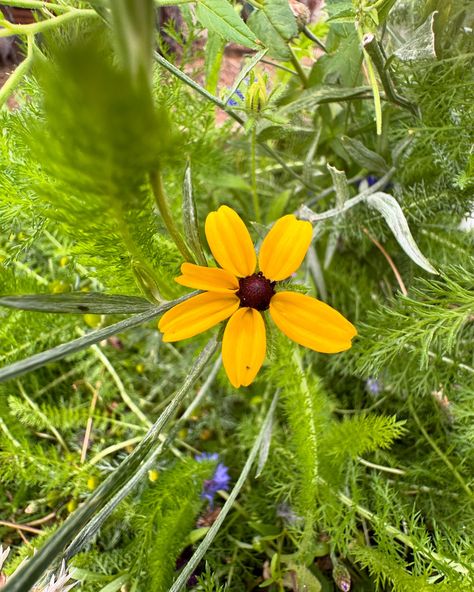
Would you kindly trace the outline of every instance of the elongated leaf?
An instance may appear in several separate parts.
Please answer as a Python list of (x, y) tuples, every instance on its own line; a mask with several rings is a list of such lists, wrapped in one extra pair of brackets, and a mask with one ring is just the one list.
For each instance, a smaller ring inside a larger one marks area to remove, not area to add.
[(177, 304), (196, 294), (194, 291), (193, 293), (151, 309), (150, 311), (144, 312), (99, 330), (91, 332), (84, 336), (35, 355), (7, 366), (0, 370), (0, 382), (15, 378), (45, 365), (49, 363), (63, 358), (70, 354), (80, 351), (111, 336), (142, 324), (157, 317)]
[(196, 258), (197, 262), (201, 265), (206, 265), (206, 260), (200, 239), (196, 208), (193, 194), (191, 170), (191, 165), (188, 163), (186, 167), (183, 183), (183, 226), (187, 242)]
[(381, 192), (377, 192), (365, 198), (366, 203), (371, 207), (377, 210), (384, 218), (401, 247), (410, 258), (418, 265), (430, 273), (437, 274), (437, 271), (423, 255), (417, 245), (412, 235), (404, 214), (400, 206), (394, 197), (386, 193)]
[(226, 0), (198, 0), (196, 10), (196, 15), (202, 26), (218, 34), (227, 41), (233, 41), (254, 49), (258, 49), (258, 41), (255, 35), (239, 16), (230, 3)]
[[(91, 495), (85, 503), (69, 517), (49, 539), (46, 543), (7, 583), (1, 592), (25, 592), (33, 586), (52, 562), (60, 555), (71, 541), (75, 540), (75, 548), (79, 549), (86, 535), (95, 531), (122, 499), (127, 495), (143, 477), (151, 462), (162, 445), (159, 436), (185, 398), (216, 349), (217, 341), (214, 337), (209, 342), (199, 356), (182, 385), (177, 391), (172, 400), (135, 449), (121, 464)], [(93, 519), (97, 513), (100, 517), (99, 521)]]
[(291, 103), (283, 107), (280, 111), (286, 114), (300, 111), (303, 109), (311, 109), (319, 104), (367, 98), (372, 98), (369, 94), (371, 90), (371, 86), (363, 86), (351, 88), (344, 88), (334, 85), (323, 85), (310, 88), (302, 92), (298, 98)]
[(0, 296), (0, 306), (32, 311), (54, 313), (68, 313), (83, 314), (87, 313), (98, 314), (131, 314), (145, 312), (157, 307), (145, 299), (133, 296), (117, 295), (111, 295), (96, 293), (73, 292), (60, 294), (40, 294)]
[(341, 140), (345, 148), (349, 154), (356, 163), (372, 172), (384, 174), (388, 171), (389, 167), (383, 157), (366, 147), (358, 140), (344, 135)]
[[(268, 459), (270, 448), (273, 430), (273, 421), (268, 421), (270, 422), (265, 422), (264, 429), (262, 433), (260, 450), (259, 451), (257, 467), (255, 477), (258, 478), (261, 474)], [(275, 395), (278, 396), (278, 391)]]
[(168, 592), (180, 592), (184, 587), (188, 579), (202, 559), (218, 532), (244, 484), (251, 470), (253, 464), (261, 446), (264, 435), (272, 421), (278, 398), (277, 392), (273, 399), (264, 421), (240, 475), (237, 481), (220, 512), (216, 520), (210, 528), (205, 537), (177, 578)]
[(219, 80), (219, 76), (223, 58), (225, 45), (225, 40), (218, 34), (209, 30), (206, 44), (205, 59), (205, 71), (206, 89), (211, 93), (216, 94)]

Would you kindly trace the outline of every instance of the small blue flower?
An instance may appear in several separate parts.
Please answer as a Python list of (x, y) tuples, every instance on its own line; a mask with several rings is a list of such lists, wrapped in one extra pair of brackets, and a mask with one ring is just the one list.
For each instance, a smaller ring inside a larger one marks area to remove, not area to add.
[(383, 388), (383, 387), (380, 381), (373, 377), (371, 377), (367, 379), (366, 383), (366, 387), (369, 393), (375, 396), (379, 395)]
[(241, 101), (244, 100), (244, 96), (242, 92), (238, 89), (237, 88), (233, 94), (233, 96), (237, 96), (240, 100), (240, 101), (236, 101), (238, 100), (232, 98), (228, 101), (228, 105), (233, 106), (237, 106), (239, 103)]
[[(228, 473), (228, 467), (221, 463), (218, 463), (213, 476), (211, 480), (205, 480), (203, 486), (203, 490), (201, 494), (201, 499), (207, 499), (211, 508), (213, 507), (216, 493), (220, 490), (228, 490), (230, 485), (230, 476)], [(199, 462), (206, 461), (218, 461), (219, 457), (217, 453), (202, 453), (194, 458)]]

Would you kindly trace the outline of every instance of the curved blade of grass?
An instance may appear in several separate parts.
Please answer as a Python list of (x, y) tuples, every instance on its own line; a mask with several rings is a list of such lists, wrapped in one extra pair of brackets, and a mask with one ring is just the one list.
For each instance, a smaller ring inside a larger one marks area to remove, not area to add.
[(68, 550), (69, 556), (77, 549), (96, 531), (117, 505), (135, 486), (143, 476), (148, 467), (148, 460), (154, 457), (161, 444), (159, 437), (162, 431), (172, 418), (217, 348), (217, 338), (213, 337), (199, 355), (185, 380), (174, 396), (172, 400), (147, 433), (137, 447), (102, 484), (77, 511), (67, 519), (45, 544), (7, 583), (1, 592), (25, 592), (33, 586), (52, 562), (56, 560), (68, 544), (73, 543)]
[(72, 292), (60, 294), (40, 294), (8, 295), (0, 297), (0, 306), (30, 311), (56, 313), (95, 314), (130, 314), (143, 312), (156, 309), (156, 305), (141, 297), (122, 295), (112, 295), (97, 293)]
[(119, 322), (99, 330), (91, 332), (84, 336), (60, 345), (0, 369), (0, 382), (15, 378), (36, 369), (49, 363), (63, 358), (70, 354), (77, 352), (105, 339), (111, 336), (142, 324), (160, 315), (177, 304), (196, 294), (196, 291), (175, 300), (167, 302), (162, 305)]
[(265, 434), (268, 433), (269, 427), (272, 423), (273, 415), (278, 398), (278, 393), (276, 393), (271, 404), (260, 430), (240, 475), (234, 487), (229, 495), (216, 520), (207, 533), (205, 537), (196, 550), (171, 587), (169, 592), (178, 592), (184, 588), (189, 578), (202, 559), (218, 532), (247, 478), (264, 440)]

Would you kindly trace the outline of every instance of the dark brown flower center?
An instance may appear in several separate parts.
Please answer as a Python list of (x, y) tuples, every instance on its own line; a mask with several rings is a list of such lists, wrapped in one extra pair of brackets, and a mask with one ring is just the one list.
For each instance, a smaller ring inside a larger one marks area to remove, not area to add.
[(240, 287), (237, 295), (240, 299), (242, 306), (254, 308), (261, 311), (268, 309), (271, 298), (275, 294), (274, 290), (275, 282), (272, 282), (263, 276), (262, 272), (257, 272), (259, 273), (239, 279), (239, 285)]

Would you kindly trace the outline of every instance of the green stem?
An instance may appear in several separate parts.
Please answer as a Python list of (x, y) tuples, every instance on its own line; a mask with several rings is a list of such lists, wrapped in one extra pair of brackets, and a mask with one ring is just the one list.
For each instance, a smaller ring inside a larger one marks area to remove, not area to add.
[(449, 459), (439, 447), (430, 436), (423, 426), (413, 407), (411, 400), (408, 400), (408, 406), (413, 417), (418, 427), (425, 438), (430, 445), (440, 458), (446, 465), (450, 470), (455, 478), (469, 497), (473, 498), (473, 493), (453, 464), (451, 462)]
[[(154, 57), (157, 62), (183, 82), (217, 106), (226, 112), (230, 117), (243, 126), (245, 121), (221, 100), (210, 93), (158, 53), (154, 52)], [(258, 141), (262, 148), (267, 154), (278, 162), (286, 172), (299, 181), (304, 186), (313, 191), (318, 190), (315, 186), (309, 183), (289, 167), (281, 157), (269, 146), (266, 143)]]
[(0, 37), (7, 37), (15, 35), (33, 35), (54, 28), (79, 17), (89, 18), (98, 16), (97, 12), (92, 9), (74, 9), (52, 18), (34, 23), (21, 25), (10, 24), (7, 28), (0, 29)]
[(172, 216), (171, 212), (164, 188), (161, 174), (158, 170), (154, 172), (150, 173), (150, 182), (157, 206), (162, 217), (164, 223), (170, 235), (186, 262), (195, 262), (195, 259), (192, 253), (187, 246)]
[(385, 60), (376, 37), (372, 34), (366, 34), (363, 39), (363, 47), (369, 56), (379, 75), (385, 93), (388, 100), (412, 112), (415, 116), (419, 116), (418, 107), (397, 93)]
[(22, 77), (28, 73), (33, 61), (33, 51), (34, 43), (32, 35), (28, 35), (28, 43), (27, 56), (15, 69), (10, 75), (0, 91), (0, 108), (4, 106), (8, 99), (20, 82)]
[(47, 2), (47, 3), (43, 0), (0, 0), (0, 5), (5, 5), (10, 7), (27, 8), (34, 10), (44, 10), (45, 8), (52, 11), (61, 12), (68, 12), (78, 10), (73, 7), (64, 5)]
[(122, 500), (140, 483), (155, 460), (158, 451), (164, 446), (160, 441), (159, 436), (175, 415), (215, 352), (217, 347), (216, 339), (212, 338), (204, 348), (195, 361), (181, 386), (177, 390), (172, 401), (156, 421), (133, 452), (128, 456), (90, 496), (51, 536), (41, 549), (8, 580), (1, 592), (24, 592), (33, 586), (52, 562), (61, 556), (67, 544), (66, 559), (82, 548), (85, 541), (89, 540), (118, 504)]
[(301, 81), (304, 88), (308, 88), (309, 84), (308, 78), (302, 67), (293, 50), (290, 45), (288, 47), (290, 54), (290, 60), (296, 71)]
[(221, 527), (226, 517), (234, 503), (248, 476), (262, 444), (263, 438), (272, 420), (278, 397), (279, 396), (275, 395), (269, 409), (261, 428), (240, 475), (235, 485), (229, 495), (216, 520), (212, 525), (201, 543), (191, 558), (181, 572), (171, 587), (169, 592), (180, 592), (184, 587), (188, 579), (202, 559)]
[(256, 222), (261, 223), (261, 213), (257, 189), (256, 161), (256, 147), (257, 141), (256, 126), (253, 124), (251, 134), (251, 177), (252, 199), (255, 218)]
[(328, 53), (326, 46), (308, 29), (305, 25), (301, 30), (304, 35), (309, 39), (312, 41), (321, 49), (326, 53)]

